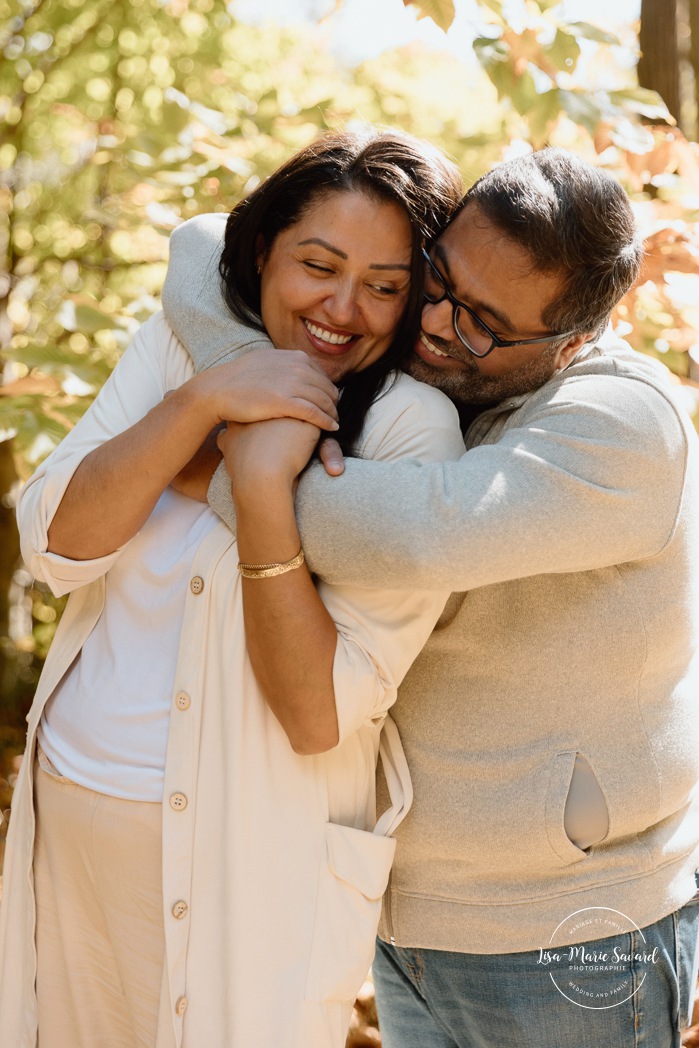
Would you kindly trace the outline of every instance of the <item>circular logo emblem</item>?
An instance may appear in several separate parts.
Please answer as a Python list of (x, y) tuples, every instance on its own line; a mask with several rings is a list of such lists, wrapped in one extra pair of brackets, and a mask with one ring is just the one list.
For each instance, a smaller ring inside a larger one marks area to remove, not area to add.
[(552, 981), (561, 995), (579, 1007), (596, 1010), (613, 1008), (629, 1000), (639, 990), (652, 966), (658, 959), (658, 948), (648, 949), (643, 932), (631, 919), (619, 911), (604, 907), (590, 907), (576, 911), (567, 917), (557, 926), (550, 939), (551, 945), (562, 938), (574, 940), (575, 945), (540, 949), (537, 964), (546, 968)]

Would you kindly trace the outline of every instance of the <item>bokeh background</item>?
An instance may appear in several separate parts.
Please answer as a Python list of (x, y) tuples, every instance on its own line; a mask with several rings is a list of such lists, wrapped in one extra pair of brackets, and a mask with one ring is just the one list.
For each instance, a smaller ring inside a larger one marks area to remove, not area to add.
[[(699, 0), (368, 0), (0, 0), (0, 684), (0, 811), (7, 810), (24, 736), (23, 721), (62, 607), (20, 563), (13, 507), (19, 485), (83, 413), (141, 322), (158, 309), (171, 229), (202, 211), (224, 211), (319, 131), (368, 121), (429, 137), (456, 159), (468, 183), (502, 159), (551, 143), (572, 149), (618, 176), (631, 196), (648, 248), (643, 276), (616, 311), (615, 327), (635, 348), (662, 358), (677, 377), (678, 391), (696, 418), (699, 393), (699, 150), (697, 146), (699, 75)], [(354, 1047), (380, 1044), (368, 986), (351, 1035)]]

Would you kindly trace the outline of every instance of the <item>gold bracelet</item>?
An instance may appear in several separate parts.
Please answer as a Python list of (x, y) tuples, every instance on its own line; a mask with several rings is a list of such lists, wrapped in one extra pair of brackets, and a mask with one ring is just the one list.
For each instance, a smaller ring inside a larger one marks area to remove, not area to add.
[(305, 560), (303, 549), (301, 548), (296, 556), (285, 562), (281, 562), (257, 565), (238, 563), (238, 570), (242, 577), (255, 579), (273, 577), (295, 569), (301, 566)]

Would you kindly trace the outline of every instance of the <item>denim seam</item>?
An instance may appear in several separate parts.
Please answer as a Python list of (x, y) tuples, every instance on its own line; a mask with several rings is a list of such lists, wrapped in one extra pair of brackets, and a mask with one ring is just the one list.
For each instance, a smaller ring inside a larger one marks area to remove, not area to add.
[[(633, 959), (631, 970), (632, 974), (633, 994), (634, 1008), (633, 1006), (634, 1020), (634, 1046), (637, 1048), (641, 1042), (641, 1026), (643, 1019), (643, 1012), (639, 993), (640, 985), (638, 979), (638, 962)], [(639, 952), (637, 940), (637, 934), (633, 931), (630, 936), (630, 943), (632, 958)]]
[(671, 915), (672, 920), (675, 952), (675, 962), (674, 966), (675, 982), (675, 986), (677, 998), (677, 1004), (675, 1020), (675, 1029), (681, 1035), (683, 1018), (682, 1013), (681, 974), (681, 968), (683, 959), (682, 955), (678, 916), (677, 911)]

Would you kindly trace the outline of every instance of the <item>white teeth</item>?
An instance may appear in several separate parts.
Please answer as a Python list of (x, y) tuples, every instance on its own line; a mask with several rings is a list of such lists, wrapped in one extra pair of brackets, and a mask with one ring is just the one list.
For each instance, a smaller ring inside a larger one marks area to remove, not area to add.
[(447, 357), (450, 355), (445, 352), (439, 349), (435, 346), (429, 341), (428, 341), (423, 332), (420, 332), (420, 340), (425, 347), (432, 353), (438, 356), (443, 357)]
[(351, 341), (354, 336), (350, 335), (341, 335), (327, 331), (308, 321), (304, 321), (305, 325), (310, 333), (315, 337), (320, 339), (328, 343), (338, 345), (344, 345)]

